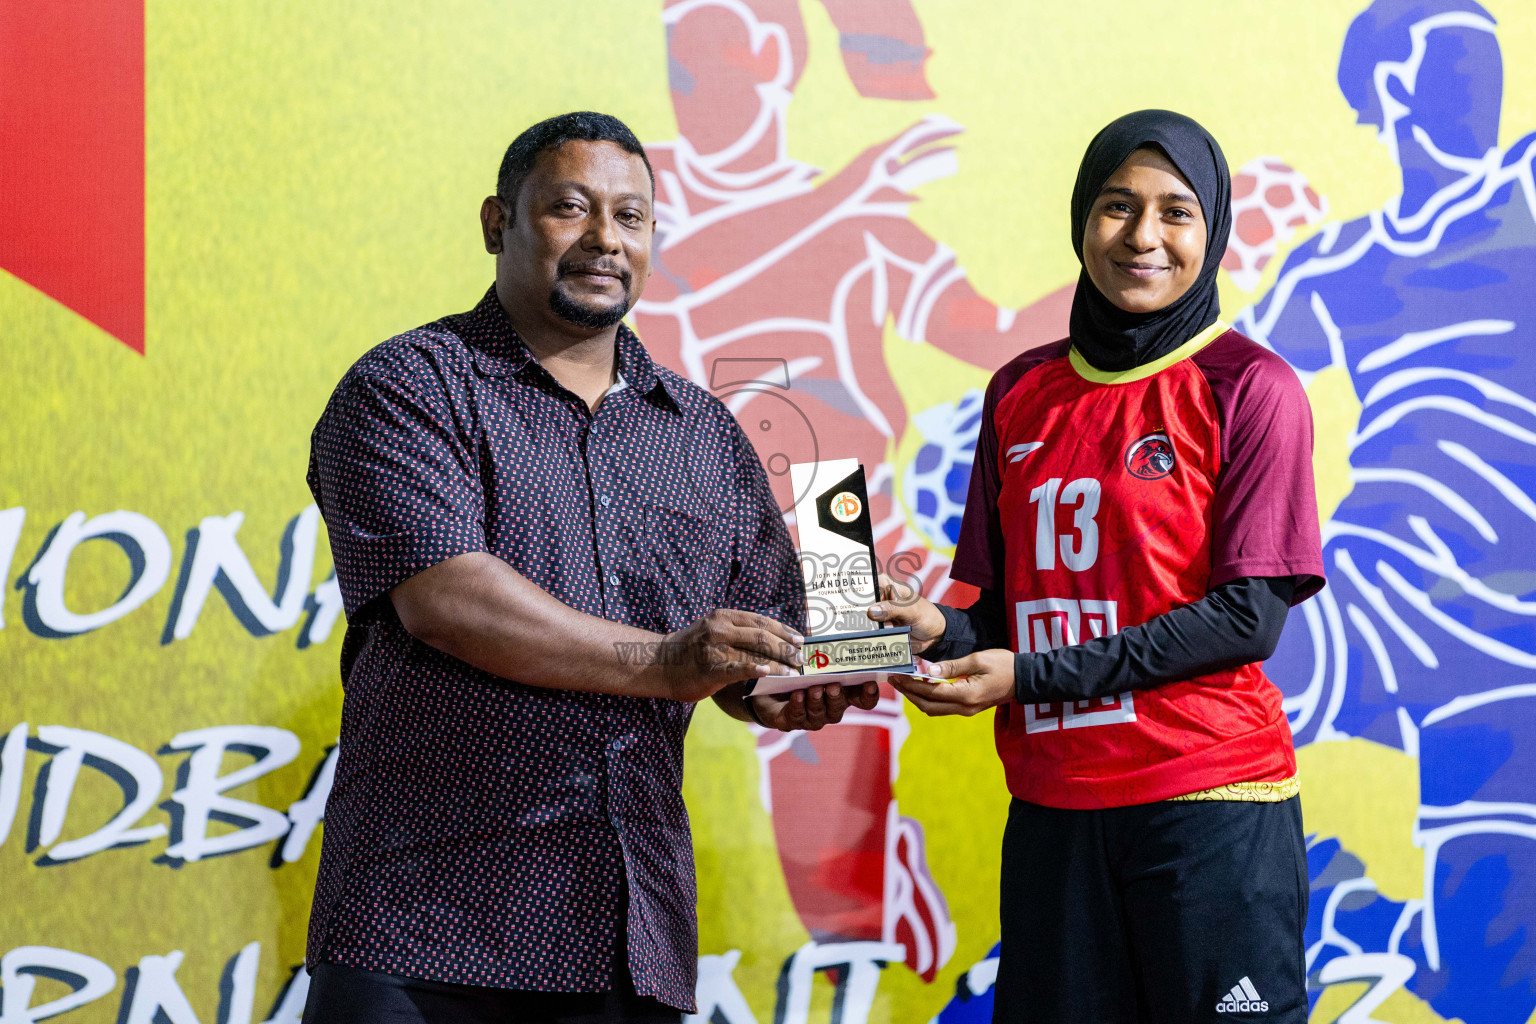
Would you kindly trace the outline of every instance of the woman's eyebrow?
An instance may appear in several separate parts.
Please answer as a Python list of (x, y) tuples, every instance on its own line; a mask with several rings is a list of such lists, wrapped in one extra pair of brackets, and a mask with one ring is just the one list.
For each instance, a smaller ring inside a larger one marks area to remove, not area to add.
[[(1159, 194), (1156, 198), (1164, 201), (1199, 204), (1197, 197), (1182, 192), (1170, 191)], [(1106, 186), (1099, 192), (1100, 197), (1107, 195), (1119, 195), (1134, 198), (1141, 198), (1140, 194), (1127, 186)]]

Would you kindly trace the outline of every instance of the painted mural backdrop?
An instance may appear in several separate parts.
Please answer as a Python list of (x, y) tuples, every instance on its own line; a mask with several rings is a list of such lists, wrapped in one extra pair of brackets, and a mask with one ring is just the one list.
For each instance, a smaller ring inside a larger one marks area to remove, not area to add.
[[(941, 600), (969, 600), (948, 578), (988, 374), (1015, 353), (1063, 334), (1074, 274), (1065, 210), (1078, 155), (1096, 127), (1125, 110), (1160, 105), (1191, 112), (1221, 138), (1234, 168), (1234, 228), (1221, 281), (1227, 318), (1291, 362), (1311, 396), (1329, 588), (1294, 615), (1269, 672), (1284, 691), (1301, 762), (1313, 903), (1306, 938), (1314, 1020), (1522, 1024), (1536, 1012), (1536, 336), (1536, 16), (1524, 0), (1241, 0), (1159, 7), (1094, 0), (1068, 5), (944, 0), (587, 0), (566, 4), (441, 0), (429, 6), (104, 0), (56, 6), (5, 1), (0, 27), (0, 579), (0, 1023), (284, 1024), (302, 1009), (304, 929), (336, 749), (340, 602), (320, 520), (302, 484), (310, 427), (345, 366), (376, 341), (476, 301), (492, 273), (474, 219), (508, 139), (532, 121), (571, 108), (616, 112), (646, 140), (657, 175), (656, 273), (631, 320), (655, 356), (721, 396), (753, 438), (787, 509), (790, 462), (857, 455), (869, 469), (880, 556)], [(986, 721), (926, 721), (889, 692), (877, 707), (818, 734), (763, 734), (707, 710), (693, 724), (686, 781), (700, 869), (700, 1019), (715, 1024), (987, 1021), (996, 966), (996, 859), (1007, 801)]]

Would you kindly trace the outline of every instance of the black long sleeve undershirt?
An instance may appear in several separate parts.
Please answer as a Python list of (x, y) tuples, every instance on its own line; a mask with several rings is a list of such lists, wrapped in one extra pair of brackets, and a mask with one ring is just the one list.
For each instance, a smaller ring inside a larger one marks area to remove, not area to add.
[[(1015, 699), (1020, 703), (1043, 703), (1104, 697), (1131, 690), (1140, 690), (1268, 659), (1277, 646), (1296, 583), (1293, 577), (1243, 577), (1220, 585), (1196, 601), (1109, 635), (1043, 653), (1015, 654)], [(922, 656), (931, 661), (951, 660), (977, 651), (1009, 647), (1006, 613), (1001, 593), (983, 590), (977, 602), (965, 610), (938, 605), (946, 620), (945, 635)]]

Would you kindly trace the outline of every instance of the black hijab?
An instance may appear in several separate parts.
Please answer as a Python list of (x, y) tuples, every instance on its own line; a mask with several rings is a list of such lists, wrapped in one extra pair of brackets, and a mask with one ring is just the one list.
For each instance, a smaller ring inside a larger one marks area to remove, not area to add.
[(1208, 229), (1204, 260), (1197, 279), (1179, 299), (1162, 309), (1140, 314), (1127, 312), (1114, 305), (1093, 284), (1084, 268), (1080, 273), (1070, 317), (1070, 338), (1073, 346), (1097, 369), (1120, 372), (1153, 361), (1188, 341), (1220, 316), (1216, 278), (1231, 232), (1231, 187), (1228, 166), (1217, 141), (1193, 119), (1167, 110), (1144, 110), (1122, 116), (1105, 127), (1091, 141), (1082, 160), (1072, 197), (1071, 212), (1073, 246), (1081, 264), (1085, 229), (1089, 213), (1104, 184), (1135, 150), (1152, 144), (1160, 148), (1194, 188)]

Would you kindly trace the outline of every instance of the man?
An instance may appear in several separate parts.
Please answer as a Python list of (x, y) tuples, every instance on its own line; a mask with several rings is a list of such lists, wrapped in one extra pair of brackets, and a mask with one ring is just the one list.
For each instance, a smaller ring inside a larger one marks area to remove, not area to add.
[[(496, 283), (476, 308), (393, 338), (364, 356), (343, 379), (314, 432), (309, 482), (326, 520), (350, 625), (341, 658), (345, 691), (339, 765), (330, 801), (307, 952), (313, 980), (305, 1021), (442, 1020), (674, 1020), (692, 1007), (697, 954), (692, 848), (681, 793), (683, 739), (694, 703), (710, 695), (731, 716), (786, 730), (837, 722), (850, 702), (837, 687), (816, 687), (788, 698), (743, 698), (744, 680), (794, 671), (804, 610), (799, 568), (757, 456), (721, 403), (653, 361), (621, 322), (649, 277), (654, 195), (649, 165), (637, 139), (618, 119), (584, 111), (538, 123), (512, 142), (481, 216), (486, 249), (496, 255)], [(874, 686), (853, 703), (873, 706)]]

